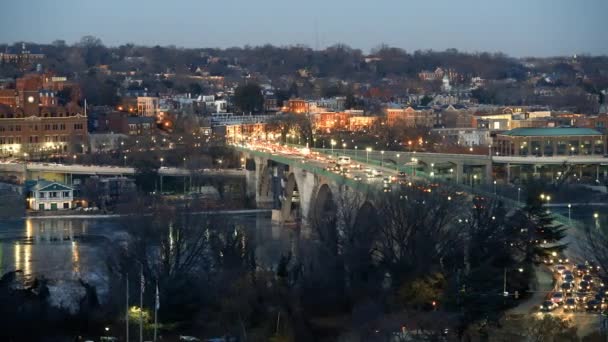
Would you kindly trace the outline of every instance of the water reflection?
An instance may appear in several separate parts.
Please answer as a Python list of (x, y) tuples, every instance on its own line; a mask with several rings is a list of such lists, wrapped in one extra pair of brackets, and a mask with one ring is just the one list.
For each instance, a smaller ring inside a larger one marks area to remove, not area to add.
[[(107, 243), (114, 243), (124, 237), (123, 224), (117, 219), (109, 219), (38, 218), (22, 220), (0, 221), (0, 276), (8, 271), (21, 270), (26, 281), (41, 276), (55, 280), (74, 280), (92, 278), (97, 282), (102, 282), (106, 272), (105, 263), (107, 259)], [(243, 238), (242, 244), (254, 242), (256, 246), (256, 255), (259, 264), (268, 267), (276, 266), (280, 256), (291, 252), (296, 258), (299, 253), (300, 238), (297, 230), (271, 224), (269, 214), (255, 214), (253, 215), (228, 215), (220, 219), (227, 220), (237, 228), (246, 230), (253, 240)], [(169, 226), (168, 232), (170, 245), (175, 244), (174, 228)]]

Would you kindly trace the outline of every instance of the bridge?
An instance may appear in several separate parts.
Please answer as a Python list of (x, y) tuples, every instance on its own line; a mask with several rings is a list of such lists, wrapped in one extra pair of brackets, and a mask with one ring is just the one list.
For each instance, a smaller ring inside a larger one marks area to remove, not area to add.
[[(41, 178), (61, 181), (67, 184), (71, 184), (73, 176), (77, 175), (84, 176), (132, 176), (136, 174), (136, 169), (132, 167), (128, 167), (100, 165), (65, 164), (49, 163), (20, 163), (10, 162), (8, 163), (0, 163), (0, 174), (18, 179), (21, 183), (27, 179), (34, 179)], [(214, 169), (192, 170), (183, 168), (165, 167), (161, 167), (158, 171), (159, 177), (188, 177), (194, 174), (203, 174), (209, 176), (234, 177), (240, 177), (244, 176), (244, 171), (240, 170), (226, 169)]]
[[(359, 207), (366, 210), (373, 206), (374, 196), (382, 192), (380, 182), (367, 182), (364, 175), (362, 180), (356, 180), (352, 177), (348, 178), (326, 169), (331, 164), (327, 159), (332, 152), (327, 149), (315, 149), (319, 157), (305, 157), (301, 154), (293, 153), (285, 153), (264, 147), (239, 145), (234, 147), (246, 158), (246, 183), (248, 195), (254, 198), (258, 207), (274, 208), (273, 219), (280, 222), (297, 222), (306, 227), (313, 215), (325, 215), (330, 209), (337, 213), (341, 210), (338, 197), (345, 193), (350, 194), (359, 193)], [(508, 206), (514, 208), (522, 206), (517, 188), (514, 189), (517, 200), (497, 194), (492, 171), (494, 157), (479, 155), (443, 154), (385, 151), (362, 151), (341, 149), (334, 151), (333, 155), (350, 155), (355, 162), (361, 164), (362, 170), (368, 167), (384, 171), (386, 175), (395, 175), (399, 172), (405, 172), (409, 178), (451, 186), (470, 194), (480, 195), (490, 198), (499, 198)], [(583, 225), (567, 217), (552, 212), (554, 219), (559, 223), (570, 227)]]

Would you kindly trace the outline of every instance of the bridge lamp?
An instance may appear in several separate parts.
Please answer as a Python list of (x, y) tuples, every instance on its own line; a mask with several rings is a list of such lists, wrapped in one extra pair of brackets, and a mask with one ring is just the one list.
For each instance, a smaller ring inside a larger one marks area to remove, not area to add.
[(336, 141), (332, 139), (330, 142), (331, 148), (331, 152), (333, 156), (334, 153), (334, 146), (336, 145)]
[(400, 154), (398, 153), (396, 154), (397, 160), (396, 170), (399, 170), (400, 158)]
[(369, 152), (373, 151), (372, 150), (372, 148), (371, 147), (367, 147), (366, 150), (366, 163), (369, 163)]
[(384, 150), (382, 150), (381, 153), (381, 166), (383, 166), (383, 160)]
[(568, 207), (568, 214), (569, 222), (571, 222), (571, 204), (569, 203), (567, 207)]

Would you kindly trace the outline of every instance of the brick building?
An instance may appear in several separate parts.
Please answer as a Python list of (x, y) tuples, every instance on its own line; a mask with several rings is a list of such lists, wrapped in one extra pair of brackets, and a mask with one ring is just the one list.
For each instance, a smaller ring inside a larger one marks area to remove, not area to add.
[(0, 104), (0, 155), (21, 156), (27, 154), (34, 156), (43, 154), (80, 152), (84, 150), (87, 144), (87, 120), (85, 110), (73, 102), (65, 106), (50, 105), (49, 99), (41, 99), (42, 80), (40, 76), (29, 76), (17, 80), (17, 89), (13, 90), (16, 94), (14, 105)]

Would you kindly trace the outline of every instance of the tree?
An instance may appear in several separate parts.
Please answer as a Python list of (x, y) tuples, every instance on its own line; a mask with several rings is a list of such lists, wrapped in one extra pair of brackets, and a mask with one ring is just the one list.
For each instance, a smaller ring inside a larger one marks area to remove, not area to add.
[(524, 264), (540, 263), (543, 262), (545, 258), (562, 251), (566, 248), (566, 244), (560, 242), (565, 236), (565, 229), (562, 225), (554, 224), (553, 218), (543, 203), (545, 197), (540, 184), (529, 184), (527, 188), (527, 196), (526, 205), (515, 213), (512, 221), (515, 226), (520, 228), (520, 232), (516, 235), (519, 239), (513, 244), (519, 248)]
[(404, 283), (433, 272), (446, 272), (453, 256), (461, 247), (459, 231), (452, 226), (460, 212), (462, 203), (458, 195), (448, 190), (439, 192), (423, 184), (416, 184), (411, 186), (402, 186), (398, 190), (388, 193), (383, 193), (379, 199), (378, 209), (380, 217), (378, 246), (376, 247), (380, 263), (391, 276), (393, 286), (397, 287)]
[(234, 102), (236, 106), (241, 112), (246, 113), (258, 113), (263, 111), (264, 105), (264, 98), (262, 94), (262, 91), (260, 86), (254, 83), (250, 83), (241, 85), (236, 88), (234, 98)]

